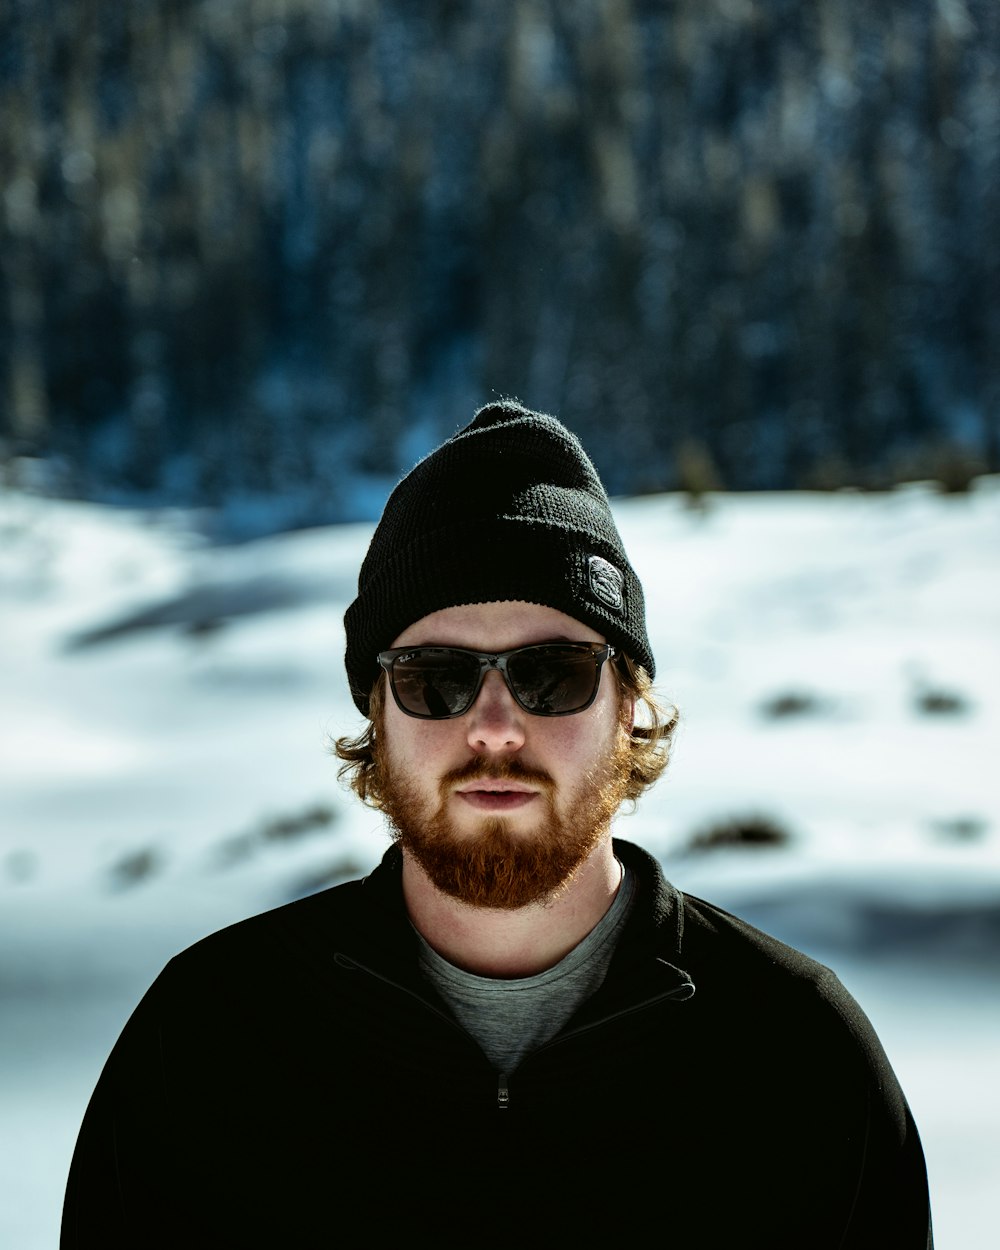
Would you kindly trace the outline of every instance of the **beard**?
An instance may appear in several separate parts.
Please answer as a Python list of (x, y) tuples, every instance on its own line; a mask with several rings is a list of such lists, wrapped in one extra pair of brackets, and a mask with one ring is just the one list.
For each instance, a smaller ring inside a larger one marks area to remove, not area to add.
[[(586, 775), (560, 814), (556, 804), (556, 784), (546, 772), (529, 767), (516, 757), (498, 760), (477, 756), (440, 777), (437, 804), (420, 796), (419, 788), (386, 757), (384, 732), (376, 735), (375, 750), (379, 779), (379, 804), (390, 822), (394, 839), (415, 859), (435, 887), (452, 898), (474, 907), (511, 910), (551, 900), (564, 888), (601, 841), (624, 798), (630, 774), (630, 746), (619, 732), (615, 746), (599, 767)], [(456, 786), (472, 780), (518, 780), (537, 788), (543, 809), (534, 829), (516, 832), (511, 821), (501, 816), (483, 816), (477, 830), (459, 830), (446, 808)]]

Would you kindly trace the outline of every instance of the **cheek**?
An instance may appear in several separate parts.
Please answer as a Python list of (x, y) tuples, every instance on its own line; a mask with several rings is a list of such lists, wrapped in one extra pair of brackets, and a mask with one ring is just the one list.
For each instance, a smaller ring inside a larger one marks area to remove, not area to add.
[(615, 708), (611, 706), (599, 708), (595, 705), (591, 712), (564, 718), (556, 718), (546, 724), (551, 727), (546, 735), (544, 750), (549, 764), (556, 770), (581, 771), (588, 770), (606, 759), (623, 730)]
[(447, 721), (422, 721), (407, 716), (393, 706), (386, 708), (384, 724), (385, 741), (388, 758), (392, 761), (412, 769), (416, 765), (428, 765), (454, 746), (455, 722)]

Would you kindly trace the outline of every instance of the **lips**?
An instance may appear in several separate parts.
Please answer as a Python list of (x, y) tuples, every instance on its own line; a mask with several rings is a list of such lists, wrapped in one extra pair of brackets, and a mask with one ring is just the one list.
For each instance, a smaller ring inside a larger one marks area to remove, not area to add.
[(464, 785), (455, 791), (456, 797), (465, 804), (477, 810), (489, 812), (511, 812), (530, 804), (537, 798), (538, 792), (522, 783), (484, 778)]
[(457, 793), (464, 794), (485, 792), (495, 794), (520, 794), (531, 795), (535, 791), (530, 787), (520, 783), (504, 780), (487, 778), (470, 783), (458, 789)]

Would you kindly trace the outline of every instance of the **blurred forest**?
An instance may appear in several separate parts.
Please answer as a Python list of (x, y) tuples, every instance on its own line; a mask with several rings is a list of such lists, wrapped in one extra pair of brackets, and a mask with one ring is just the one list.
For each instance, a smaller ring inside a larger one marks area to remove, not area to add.
[(269, 504), (258, 525), (276, 528), (372, 514), (370, 483), (385, 485), (495, 393), (557, 413), (583, 437), (612, 492), (882, 485), (932, 475), (956, 486), (1000, 465), (1000, 12), (996, 0), (765, 0), (466, 0), (135, 0), (106, 6), (83, 0), (7, 0), (0, 11), (0, 456), (8, 471), (44, 459), (52, 490), (131, 503)]

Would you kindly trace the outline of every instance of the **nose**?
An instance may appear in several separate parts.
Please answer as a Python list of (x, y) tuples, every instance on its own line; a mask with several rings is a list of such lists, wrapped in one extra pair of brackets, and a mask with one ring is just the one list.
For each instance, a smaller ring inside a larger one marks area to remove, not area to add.
[(494, 669), (486, 673), (481, 690), (465, 718), (468, 744), (476, 754), (497, 753), (509, 753), (520, 749), (524, 743), (524, 713), (513, 698), (501, 674)]

